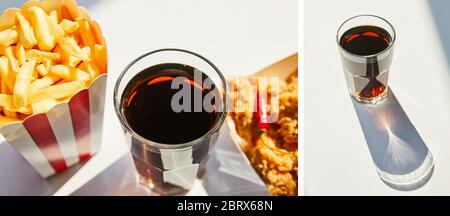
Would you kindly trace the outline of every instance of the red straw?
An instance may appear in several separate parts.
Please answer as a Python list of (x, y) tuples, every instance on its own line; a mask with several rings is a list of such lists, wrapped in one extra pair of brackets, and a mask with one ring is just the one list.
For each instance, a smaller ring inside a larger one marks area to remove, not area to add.
[(268, 116), (266, 99), (260, 92), (258, 88), (257, 95), (257, 111), (258, 127), (261, 129), (265, 129), (265, 130), (269, 129)]

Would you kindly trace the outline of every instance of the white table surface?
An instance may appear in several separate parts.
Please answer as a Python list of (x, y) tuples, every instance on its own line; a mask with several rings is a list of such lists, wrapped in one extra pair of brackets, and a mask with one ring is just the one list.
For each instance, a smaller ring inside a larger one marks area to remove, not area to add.
[[(306, 0), (305, 5), (305, 112), (305, 195), (450, 195), (450, 72), (448, 62), (450, 58), (445, 53), (449, 54), (450, 16), (450, 2), (435, 0), (430, 1), (418, 0), (398, 1), (382, 0), (378, 1), (344, 0), (335, 1), (329, 0)], [(390, 72), (389, 85), (412, 123), (433, 155), (435, 164), (434, 172), (429, 182), (419, 189), (407, 192), (398, 191), (387, 186), (379, 178), (354, 107), (347, 91), (344, 75), (335, 37), (339, 25), (352, 16), (367, 13), (379, 15), (390, 21), (398, 32), (393, 63)]]
[[(267, 1), (249, 0), (245, 1), (233, 0), (222, 1), (200, 0), (185, 1), (181, 0), (160, 1), (138, 0), (79, 0), (79, 4), (87, 7), (93, 18), (99, 22), (107, 41), (109, 54), (109, 73), (102, 147), (101, 151), (90, 160), (57, 191), (54, 195), (69, 195), (116, 161), (128, 152), (127, 146), (124, 142), (123, 133), (114, 113), (112, 99), (113, 87), (119, 74), (127, 64), (140, 55), (156, 49), (171, 47), (191, 50), (204, 56), (213, 62), (226, 75), (243, 75), (255, 72), (279, 60), (297, 52), (298, 40), (298, 0), (291, 0), (279, 1), (275, 0)], [(1, 11), (8, 7), (20, 7), (23, 1), (1, 1), (0, 6)], [(189, 194), (206, 195), (200, 183), (197, 182)]]

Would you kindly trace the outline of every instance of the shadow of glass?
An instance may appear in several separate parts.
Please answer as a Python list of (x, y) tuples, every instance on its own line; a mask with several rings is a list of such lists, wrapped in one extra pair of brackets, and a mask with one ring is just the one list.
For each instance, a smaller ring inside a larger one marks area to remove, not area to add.
[(428, 0), (428, 3), (430, 7), (432, 14), (438, 30), (442, 46), (446, 55), (446, 57), (449, 67), (450, 65), (450, 24), (449, 26), (448, 22), (450, 19), (450, 1), (446, 0)]
[(146, 188), (139, 184), (139, 178), (137, 174), (131, 154), (127, 154), (120, 159), (80, 188), (70, 195), (73, 196), (152, 196), (156, 195)]
[(397, 100), (390, 88), (388, 98), (376, 105), (361, 104), (352, 98), (353, 104), (363, 131), (370, 152), (380, 178), (384, 183), (393, 188), (398, 190), (405, 191), (415, 190), (426, 184), (431, 177), (434, 169), (434, 162), (433, 157), (423, 140)]
[(0, 143), (0, 157), (3, 161), (7, 161), (7, 163), (0, 163), (0, 171), (1, 169), (0, 178), (0, 196), (50, 196), (57, 192), (62, 187), (86, 162), (78, 164), (62, 172), (47, 179), (42, 178), (27, 161), (8, 144), (6, 143)]

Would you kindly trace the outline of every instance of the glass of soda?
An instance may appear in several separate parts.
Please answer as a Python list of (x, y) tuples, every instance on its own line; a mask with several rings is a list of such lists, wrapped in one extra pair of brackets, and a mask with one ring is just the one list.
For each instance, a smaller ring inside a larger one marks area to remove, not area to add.
[(360, 15), (351, 18), (344, 22), (337, 31), (337, 43), (338, 43), (348, 89), (350, 94), (359, 102), (364, 103), (374, 104), (386, 98), (388, 93), (388, 81), (389, 69), (393, 58), (394, 44), (396, 38), (396, 34), (392, 25), (387, 21), (380, 17), (372, 15)]
[(114, 104), (116, 113), (125, 132), (126, 139), (129, 144), (139, 178), (140, 183), (159, 195), (174, 195), (186, 193), (192, 186), (197, 174), (199, 165), (208, 155), (216, 141), (227, 114), (226, 108), (227, 104), (226, 96), (227, 88), (225, 78), (215, 65), (202, 56), (190, 51), (178, 49), (161, 49), (143, 55), (130, 63), (120, 75), (114, 89)]

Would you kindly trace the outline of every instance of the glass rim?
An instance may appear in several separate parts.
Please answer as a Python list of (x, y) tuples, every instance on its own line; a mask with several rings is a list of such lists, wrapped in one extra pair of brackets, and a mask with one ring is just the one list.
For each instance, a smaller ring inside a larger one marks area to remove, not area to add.
[[(194, 52), (188, 50), (173, 48), (165, 48), (148, 52), (140, 56), (127, 65), (123, 71), (122, 71), (117, 80), (114, 89), (113, 97), (115, 110), (117, 116), (123, 128), (135, 138), (143, 144), (160, 149), (182, 149), (194, 146), (196, 144), (201, 143), (209, 137), (219, 129), (225, 120), (227, 115), (227, 107), (228, 103), (227, 96), (227, 83), (225, 78), (221, 71), (210, 61), (204, 57)], [(223, 110), (220, 114), (219, 118), (214, 124), (209, 131), (200, 137), (191, 141), (183, 143), (174, 144), (160, 143), (147, 139), (143, 137), (133, 130), (125, 118), (121, 110), (121, 100), (122, 96), (118, 99), (118, 92), (120, 83), (125, 75), (129, 70), (133, 66), (138, 62), (144, 58), (153, 54), (167, 51), (180, 52), (189, 54), (199, 58), (204, 61), (208, 64), (216, 71), (220, 78), (223, 82), (223, 89), (225, 96), (223, 104)]]
[[(370, 14), (360, 14), (362, 15), (357, 15), (347, 19), (339, 26), (336, 36), (336, 41), (340, 49), (347, 54), (355, 57), (364, 58), (372, 58), (380, 55), (387, 52), (389, 50), (394, 46), (396, 39), (396, 33), (395, 29), (391, 23), (384, 18), (381, 17), (376, 15)], [(359, 55), (349, 52), (342, 47), (340, 43), (340, 39), (339, 34), (341, 30), (345, 24), (352, 20), (361, 17), (370, 17), (379, 19), (385, 22), (391, 29), (393, 33), (393, 35), (391, 35), (392, 39), (388, 47), (381, 51), (377, 53), (369, 55)]]

